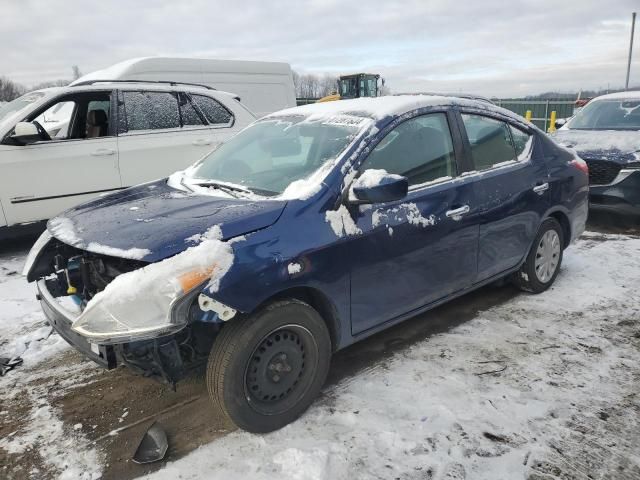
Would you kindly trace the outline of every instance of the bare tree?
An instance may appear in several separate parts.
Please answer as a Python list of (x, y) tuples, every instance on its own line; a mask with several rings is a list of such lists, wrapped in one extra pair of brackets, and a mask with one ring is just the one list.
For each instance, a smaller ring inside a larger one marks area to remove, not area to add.
[(338, 78), (327, 74), (322, 76), (315, 74), (300, 74), (294, 71), (293, 75), (296, 97), (301, 98), (320, 98), (337, 91)]
[(82, 74), (78, 66), (77, 65), (73, 65), (72, 68), (72, 76), (73, 80), (75, 80), (79, 79), (82, 75)]
[(11, 101), (16, 98), (23, 94), (25, 90), (24, 86), (17, 83), (4, 77), (0, 77), (0, 101)]

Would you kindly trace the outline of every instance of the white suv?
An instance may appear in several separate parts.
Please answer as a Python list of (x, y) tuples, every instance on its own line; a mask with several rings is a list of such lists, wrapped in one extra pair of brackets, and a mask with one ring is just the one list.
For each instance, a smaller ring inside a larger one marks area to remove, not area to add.
[(25, 224), (36, 224), (68, 208), (102, 194), (166, 176), (193, 163), (216, 146), (255, 120), (255, 116), (242, 104), (237, 96), (204, 86), (163, 82), (118, 82), (110, 81), (39, 90), (27, 94), (0, 107), (0, 240), (24, 229)]

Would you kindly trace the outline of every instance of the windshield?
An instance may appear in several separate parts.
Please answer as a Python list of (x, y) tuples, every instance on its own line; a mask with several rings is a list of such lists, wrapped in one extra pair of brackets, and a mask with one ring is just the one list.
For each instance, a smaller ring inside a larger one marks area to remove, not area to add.
[(342, 116), (313, 121), (304, 116), (288, 116), (286, 117), (271, 117), (257, 122), (223, 144), (202, 160), (189, 171), (190, 183), (206, 185), (217, 182), (239, 185), (262, 195), (272, 196), (280, 194), (293, 182), (307, 178), (329, 160), (337, 158), (357, 135), (366, 120), (358, 117)]
[(568, 126), (571, 129), (610, 130), (640, 130), (640, 99), (626, 99), (624, 100), (600, 100), (592, 101), (579, 111), (576, 115), (570, 122)]
[(31, 92), (20, 97), (4, 105), (0, 106), (0, 122), (1, 122), (10, 116), (24, 109), (33, 103), (37, 101), (42, 98), (46, 94), (43, 92)]

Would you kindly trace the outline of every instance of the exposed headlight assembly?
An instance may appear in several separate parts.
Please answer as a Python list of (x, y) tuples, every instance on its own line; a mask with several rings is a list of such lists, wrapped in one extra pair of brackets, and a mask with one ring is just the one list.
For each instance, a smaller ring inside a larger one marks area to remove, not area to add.
[(197, 246), (192, 247), (173, 257), (118, 276), (89, 302), (83, 312), (73, 323), (72, 329), (94, 343), (107, 344), (120, 343), (149, 338), (172, 333), (184, 327), (187, 321), (187, 315), (171, 315), (172, 310), (186, 296), (208, 280), (209, 290), (216, 291), (220, 280), (230, 267), (233, 261), (233, 252), (230, 244), (214, 239), (207, 239)]

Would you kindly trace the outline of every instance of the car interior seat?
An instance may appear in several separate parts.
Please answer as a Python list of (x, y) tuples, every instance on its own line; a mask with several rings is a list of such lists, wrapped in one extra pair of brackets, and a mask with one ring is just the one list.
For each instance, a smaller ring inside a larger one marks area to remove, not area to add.
[(87, 117), (87, 125), (86, 138), (94, 138), (99, 137), (106, 136), (108, 131), (108, 120), (106, 112), (103, 110), (93, 110), (88, 112)]

